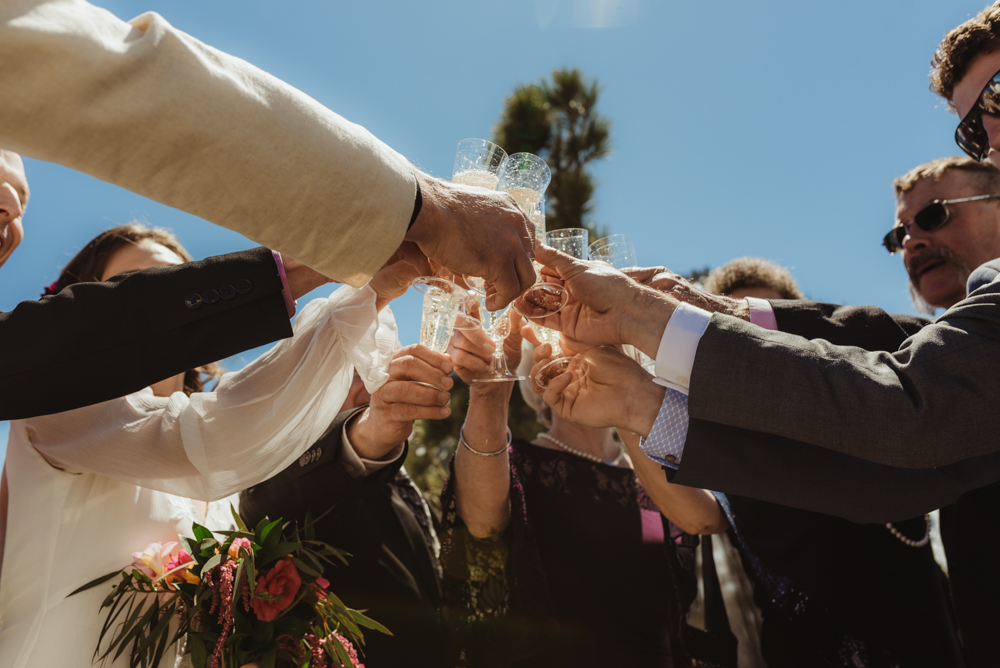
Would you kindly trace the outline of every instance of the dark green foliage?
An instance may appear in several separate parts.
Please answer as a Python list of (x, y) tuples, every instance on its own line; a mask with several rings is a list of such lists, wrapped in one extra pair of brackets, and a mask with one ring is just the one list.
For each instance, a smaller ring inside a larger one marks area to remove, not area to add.
[(610, 151), (610, 119), (595, 111), (600, 90), (597, 80), (587, 81), (576, 68), (554, 70), (550, 81), (544, 78), (537, 84), (520, 85), (505, 99), (503, 113), (494, 128), (494, 141), (511, 154), (518, 152), (532, 152), (544, 158), (552, 171), (552, 181), (547, 192), (546, 227), (550, 230), (585, 227), (591, 231), (592, 241), (607, 234), (607, 229), (600, 230), (591, 218), (593, 211), (592, 199), (595, 188), (594, 180), (587, 168), (590, 163), (606, 156)]

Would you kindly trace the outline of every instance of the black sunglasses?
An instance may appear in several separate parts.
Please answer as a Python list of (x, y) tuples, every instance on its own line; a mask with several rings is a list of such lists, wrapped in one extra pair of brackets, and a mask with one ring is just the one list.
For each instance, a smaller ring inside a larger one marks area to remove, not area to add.
[(989, 152), (989, 140), (982, 122), (982, 113), (1000, 115), (1000, 70), (987, 82), (975, 103), (957, 127), (955, 134), (956, 143), (964, 152), (975, 160), (982, 161)]
[(915, 214), (911, 223), (894, 227), (883, 239), (883, 246), (892, 254), (901, 251), (903, 239), (907, 236), (910, 225), (915, 225), (920, 229), (926, 232), (934, 231), (944, 226), (950, 220), (950, 213), (947, 205), (951, 204), (992, 199), (1000, 199), (1000, 193), (945, 200), (935, 200), (921, 209)]

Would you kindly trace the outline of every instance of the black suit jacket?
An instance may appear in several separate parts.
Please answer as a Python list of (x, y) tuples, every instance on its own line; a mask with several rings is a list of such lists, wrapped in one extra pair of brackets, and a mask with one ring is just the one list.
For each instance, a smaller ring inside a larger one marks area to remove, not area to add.
[[(694, 450), (685, 449), (683, 465), (673, 481), (695, 485), (699, 478), (712, 478), (728, 492), (838, 515), (857, 521), (888, 521), (941, 507), (942, 538), (948, 558), (952, 591), (969, 668), (993, 666), (999, 653), (994, 631), (1000, 624), (1000, 612), (995, 603), (1000, 591), (1000, 572), (993, 566), (1000, 551), (1000, 482), (1000, 456), (988, 455), (938, 469), (915, 470), (885, 467), (804, 443), (692, 419), (688, 443), (696, 443)], [(823, 338), (837, 345), (854, 345), (870, 350), (894, 350), (929, 321), (910, 316), (892, 315), (874, 307), (849, 307), (794, 301), (773, 301), (778, 329), (809, 338)]]
[(270, 249), (258, 248), (173, 267), (161, 267), (119, 276), (100, 283), (78, 283), (42, 300), (22, 302), (11, 312), (0, 312), (0, 420), (17, 419), (60, 412), (126, 395), (170, 376), (291, 335), (291, 329), (281, 291), (282, 283)]
[(445, 664), (445, 633), (437, 611), (441, 600), (440, 583), (435, 556), (411, 509), (400, 496), (408, 482), (398, 478), (406, 452), (397, 462), (363, 478), (353, 478), (342, 463), (342, 431), (345, 420), (357, 411), (342, 412), (319, 441), (296, 462), (272, 478), (240, 493), (240, 514), (251, 527), (265, 516), (303, 522), (310, 508), (314, 517), (334, 508), (316, 524), (316, 538), (353, 555), (348, 566), (329, 569), (323, 574), (331, 582), (331, 588), (348, 606), (367, 610), (369, 615), (393, 632), (392, 638), (373, 631), (365, 632), (365, 664), (381, 666), (425, 666), (439, 668)]

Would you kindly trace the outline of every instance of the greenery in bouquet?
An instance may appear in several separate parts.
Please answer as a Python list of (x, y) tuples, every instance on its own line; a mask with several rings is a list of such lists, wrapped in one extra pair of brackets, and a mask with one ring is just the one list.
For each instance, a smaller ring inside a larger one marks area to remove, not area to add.
[(86, 584), (70, 596), (120, 577), (101, 605), (107, 612), (94, 657), (95, 661), (116, 660), (128, 651), (130, 667), (156, 668), (168, 648), (184, 641), (194, 668), (237, 668), (251, 663), (263, 668), (362, 668), (355, 644), (364, 645), (362, 627), (389, 634), (388, 630), (359, 611), (346, 607), (322, 576), (325, 565), (346, 564), (347, 554), (315, 539), (312, 519), (307, 516), (304, 528), (265, 518), (251, 532), (233, 509), (237, 530), (213, 532), (195, 523), (193, 538), (181, 537), (179, 543), (153, 543), (142, 552), (134, 552), (132, 566)]

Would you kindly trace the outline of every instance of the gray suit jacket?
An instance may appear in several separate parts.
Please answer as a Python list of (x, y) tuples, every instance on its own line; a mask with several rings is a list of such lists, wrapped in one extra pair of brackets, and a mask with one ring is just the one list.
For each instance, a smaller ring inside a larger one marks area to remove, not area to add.
[[(1000, 381), (1000, 280), (981, 285), (937, 320), (904, 341), (895, 353), (833, 345), (821, 339), (809, 340), (789, 333), (768, 331), (732, 317), (714, 315), (698, 347), (692, 378), (689, 407), (691, 418), (776, 435), (894, 467), (924, 469), (954, 464), (1000, 451)], [(979, 282), (998, 273), (1000, 260), (976, 270), (974, 276)], [(691, 455), (686, 445), (685, 460)]]

